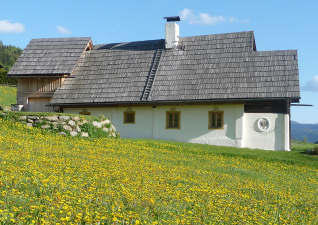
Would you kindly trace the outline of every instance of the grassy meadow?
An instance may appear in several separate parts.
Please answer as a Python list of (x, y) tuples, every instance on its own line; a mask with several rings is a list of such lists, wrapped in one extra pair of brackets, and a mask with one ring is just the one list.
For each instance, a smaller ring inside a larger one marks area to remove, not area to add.
[(11, 109), (11, 104), (15, 104), (16, 102), (16, 100), (17, 88), (15, 87), (3, 85), (0, 85), (0, 106), (4, 109)]
[(44, 133), (36, 128), (29, 128), (24, 125), (7, 120), (0, 119), (0, 224), (318, 224), (318, 157), (300, 153), (309, 146), (297, 146), (290, 152), (278, 152), (242, 149), (154, 140), (136, 139), (89, 139), (65, 137), (50, 133)]

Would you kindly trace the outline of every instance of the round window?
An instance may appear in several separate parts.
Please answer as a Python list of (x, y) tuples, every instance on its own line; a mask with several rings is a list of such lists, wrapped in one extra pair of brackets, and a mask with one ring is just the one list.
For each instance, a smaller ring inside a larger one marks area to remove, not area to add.
[(258, 128), (262, 131), (267, 131), (270, 127), (270, 122), (268, 118), (264, 117), (263, 117), (259, 119), (258, 122)]

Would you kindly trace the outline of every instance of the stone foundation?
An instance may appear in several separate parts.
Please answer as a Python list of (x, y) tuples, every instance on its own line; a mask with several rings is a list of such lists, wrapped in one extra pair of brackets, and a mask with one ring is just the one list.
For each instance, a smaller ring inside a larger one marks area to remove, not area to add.
[[(82, 131), (81, 126), (87, 123), (104, 132), (108, 134), (108, 137), (115, 138), (119, 135), (118, 134), (115, 127), (114, 127), (109, 119), (102, 119), (99, 121), (94, 121), (90, 122), (78, 116), (55, 115), (45, 116), (27, 115), (29, 116), (21, 116), (16, 118), (16, 122), (22, 123), (30, 127), (38, 127), (42, 129), (54, 131), (58, 131), (58, 134), (65, 135), (70, 134), (70, 136), (74, 137), (79, 135), (83, 137), (90, 137), (89, 133)], [(5, 117), (8, 113), (3, 112), (1, 117)]]

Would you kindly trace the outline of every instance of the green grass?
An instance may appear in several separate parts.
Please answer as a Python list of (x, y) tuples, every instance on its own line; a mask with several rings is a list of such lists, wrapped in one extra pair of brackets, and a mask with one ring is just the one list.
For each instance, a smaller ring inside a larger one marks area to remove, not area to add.
[(3, 109), (11, 109), (11, 104), (16, 104), (16, 99), (17, 89), (18, 88), (9, 86), (1, 85), (0, 86), (0, 107), (1, 105)]
[(218, 146), (209, 145), (203, 144), (199, 144), (179, 142), (163, 140), (141, 139), (126, 139), (135, 142), (140, 142), (140, 141), (148, 143), (164, 143), (178, 146), (185, 150), (191, 151), (191, 149), (202, 150), (206, 154), (220, 155), (228, 157), (239, 157), (249, 159), (263, 160), (271, 162), (282, 162), (288, 164), (297, 164), (306, 165), (318, 168), (318, 156), (305, 154), (306, 149), (313, 149), (315, 145), (310, 143), (298, 145), (292, 145), (292, 151), (270, 151), (253, 149)]
[[(9, 120), (0, 120), (0, 224), (39, 224), (43, 223), (56, 224), (197, 224), (318, 224), (318, 179), (317, 156), (303, 154), (306, 148), (313, 148), (311, 144), (293, 146), (292, 152), (280, 152), (194, 144), (159, 140), (135, 139), (112, 140), (103, 138), (93, 139), (75, 139), (51, 133), (42, 133), (39, 129), (27, 127)], [(13, 113), (9, 115), (26, 115)]]

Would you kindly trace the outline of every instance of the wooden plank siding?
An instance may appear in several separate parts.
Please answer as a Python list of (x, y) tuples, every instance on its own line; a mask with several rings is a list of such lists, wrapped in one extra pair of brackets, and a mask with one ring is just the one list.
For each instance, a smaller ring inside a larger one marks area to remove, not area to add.
[[(65, 79), (66, 78), (40, 78), (42, 79), (34, 78), (18, 78), (17, 97), (17, 104), (21, 104), (24, 105), (24, 111), (30, 111), (29, 106), (29, 99), (32, 98), (34, 99), (31, 101), (35, 104), (41, 104), (44, 102), (42, 101), (36, 101), (34, 98), (45, 98), (46, 100), (51, 99), (54, 94), (55, 90), (60, 87), (61, 87)], [(41, 108), (40, 106), (32, 106), (33, 110)], [(45, 104), (48, 104), (49, 100), (48, 102)]]
[(273, 100), (271, 101), (247, 101), (244, 107), (244, 112), (247, 113), (276, 113), (289, 114), (289, 109), (288, 100)]
[(52, 91), (61, 86), (65, 78), (40, 78), (42, 79), (34, 78), (18, 78), (18, 87), (17, 91), (20, 92), (48, 92)]
[(45, 106), (48, 105), (51, 99), (52, 98), (28, 98), (28, 104), (30, 113), (31, 112), (54, 112), (52, 107)]

